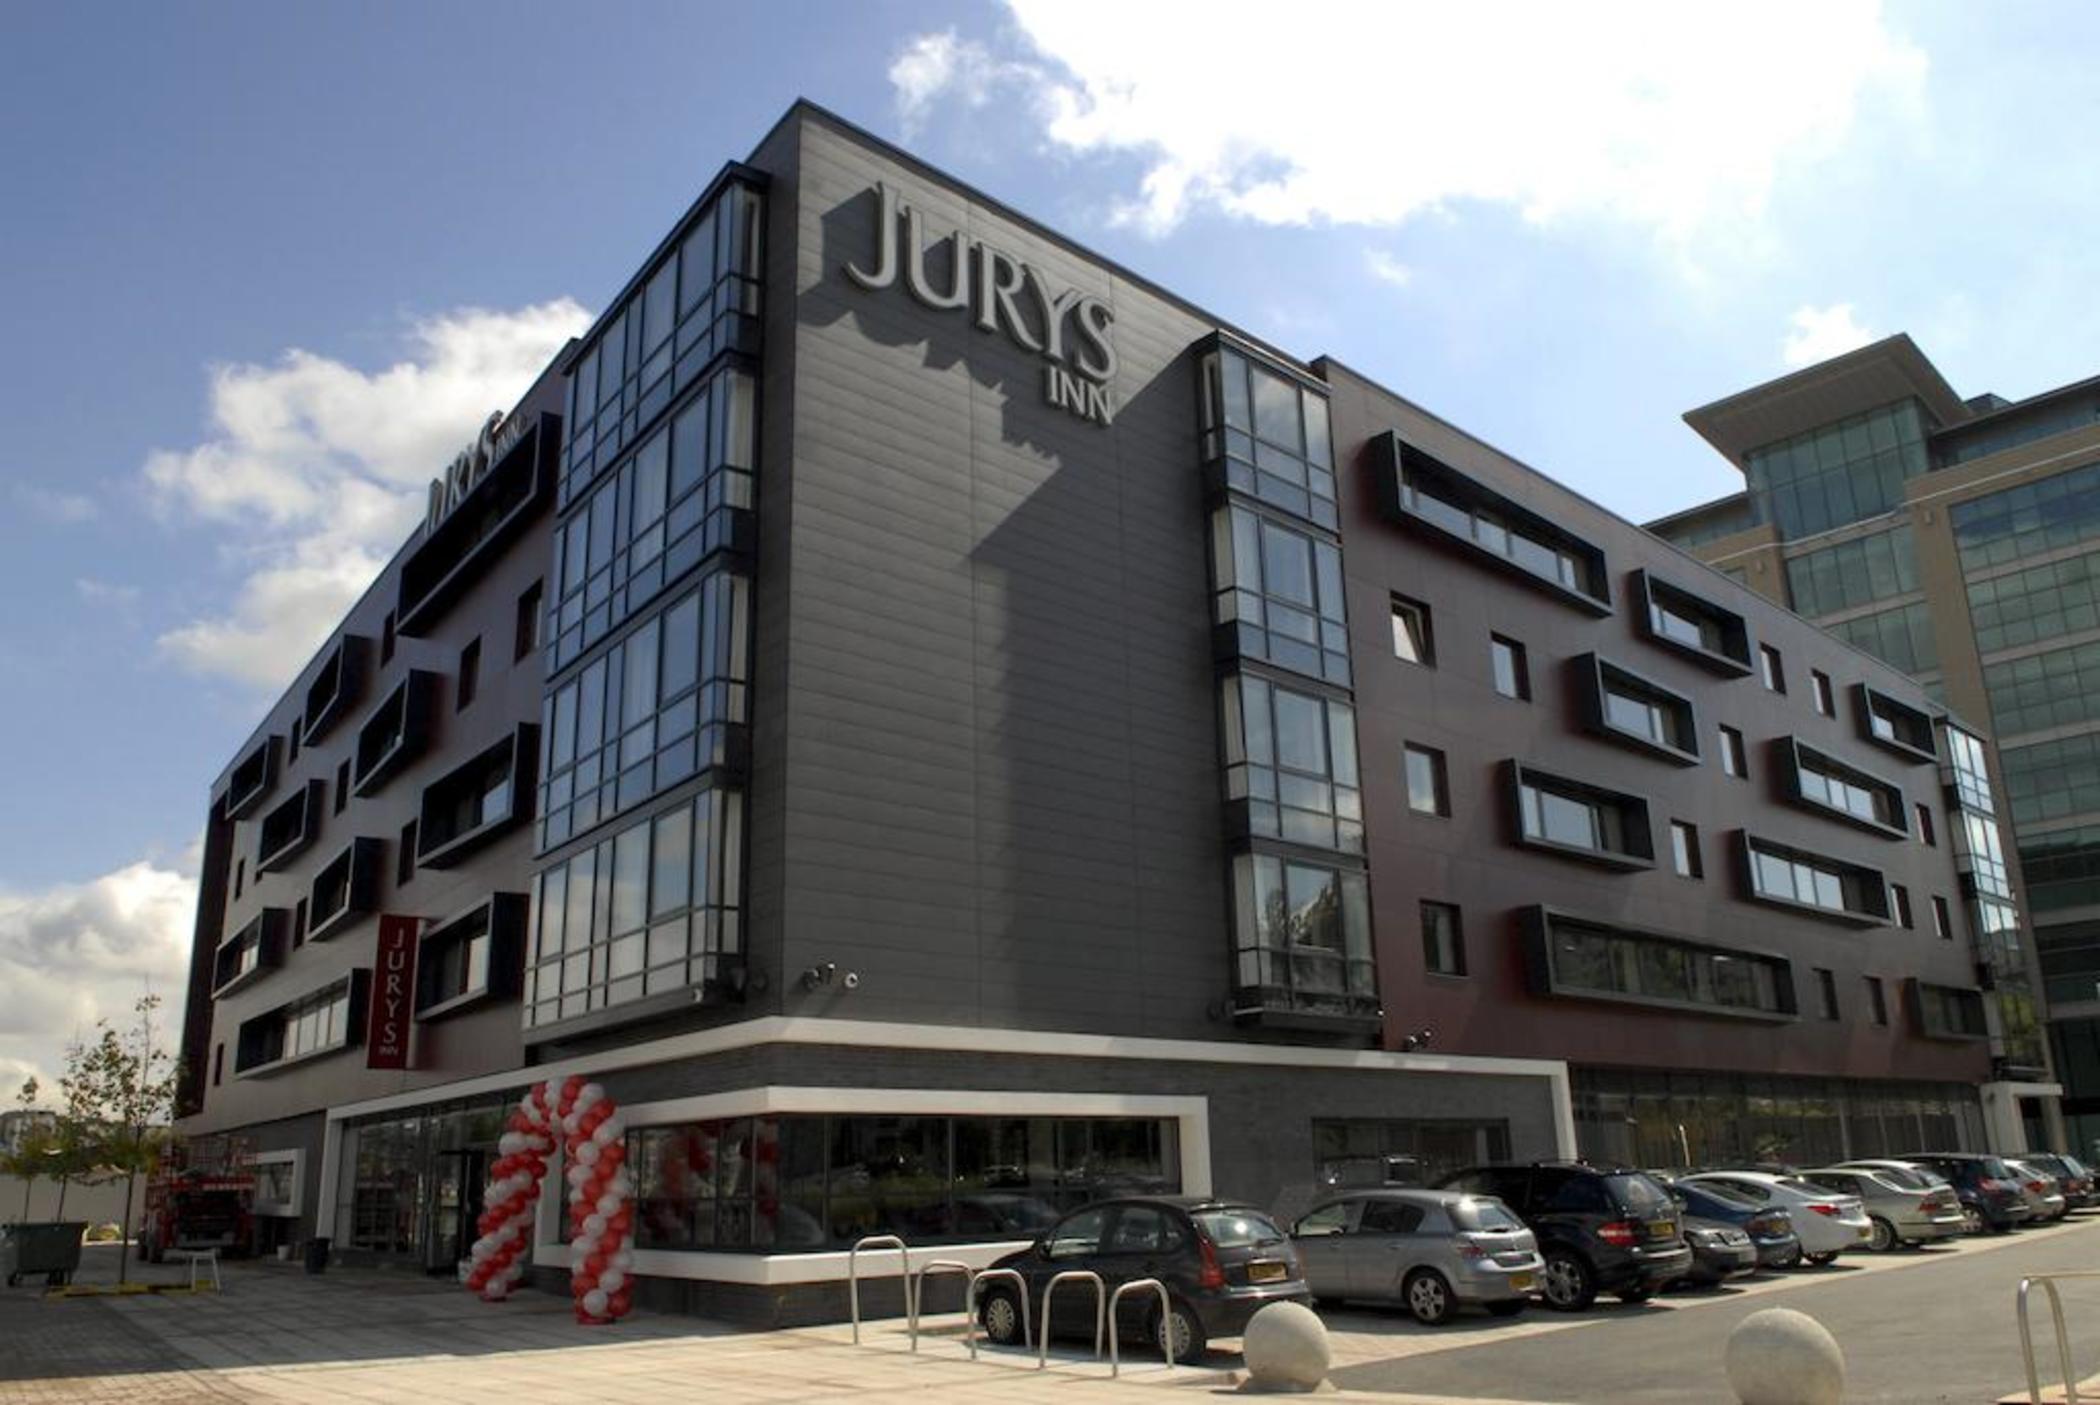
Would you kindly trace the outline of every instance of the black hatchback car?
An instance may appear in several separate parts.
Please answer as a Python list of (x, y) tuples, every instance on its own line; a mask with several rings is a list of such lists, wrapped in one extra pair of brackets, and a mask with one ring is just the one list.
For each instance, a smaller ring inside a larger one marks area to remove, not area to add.
[(1544, 1264), (1540, 1287), (1547, 1306), (1568, 1312), (1587, 1308), (1600, 1293), (1611, 1293), (1628, 1302), (1644, 1302), (1666, 1284), (1689, 1274), (1693, 1255), (1684, 1238), (1681, 1210), (1665, 1187), (1643, 1171), (1566, 1162), (1542, 1162), (1527, 1166), (1507, 1165), (1470, 1168), (1443, 1179), (1442, 1187), (1500, 1197), (1534, 1232)]
[(1920, 1153), (1904, 1155), (1898, 1158), (1943, 1177), (1956, 1191), (1969, 1233), (2004, 1233), (2032, 1217), (2017, 1177), (2004, 1161), (1994, 1155), (1966, 1153)]
[[(1117, 1312), (1118, 1330), (1125, 1341), (1141, 1335), (1163, 1350), (1171, 1332), (1174, 1361), (1194, 1360), (1212, 1338), (1240, 1336), (1257, 1310), (1279, 1300), (1310, 1304), (1310, 1290), (1288, 1236), (1262, 1211), (1234, 1201), (1208, 1197), (1147, 1196), (1096, 1202), (1063, 1218), (1027, 1249), (1000, 1259), (993, 1267), (1019, 1270), (1028, 1286), (1028, 1304), (1041, 1331), (1044, 1290), (1057, 1273), (1074, 1270), (1097, 1272), (1111, 1294), (1119, 1284), (1154, 1277), (1167, 1287), (1170, 1307), (1163, 1322), (1156, 1292), (1127, 1294)], [(1020, 1344), (1023, 1338), (1019, 1300), (1010, 1283), (991, 1282), (980, 1295), (980, 1321), (988, 1337), (998, 1344)], [(1077, 1281), (1057, 1289), (1052, 1334), (1091, 1336), (1095, 1324), (1096, 1298), (1091, 1286)]]

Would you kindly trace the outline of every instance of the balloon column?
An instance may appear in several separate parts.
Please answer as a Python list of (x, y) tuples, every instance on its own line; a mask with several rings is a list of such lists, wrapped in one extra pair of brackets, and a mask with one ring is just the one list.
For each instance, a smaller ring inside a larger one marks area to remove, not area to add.
[(570, 1192), (571, 1287), (578, 1322), (602, 1325), (628, 1313), (632, 1304), (632, 1228), (631, 1181), (625, 1169), (624, 1121), (601, 1086), (573, 1076), (533, 1086), (511, 1115), (493, 1163), (465, 1284), (487, 1301), (503, 1301), (523, 1277), (532, 1242), (534, 1213), (557, 1135), (561, 1140)]

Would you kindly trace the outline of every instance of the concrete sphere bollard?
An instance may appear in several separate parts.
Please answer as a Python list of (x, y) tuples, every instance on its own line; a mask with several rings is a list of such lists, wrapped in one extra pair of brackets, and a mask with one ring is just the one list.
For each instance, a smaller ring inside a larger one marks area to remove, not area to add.
[(1324, 1323), (1308, 1306), (1293, 1302), (1277, 1302), (1256, 1311), (1243, 1335), (1243, 1354), (1253, 1388), (1261, 1390), (1303, 1392), (1317, 1390), (1325, 1381), (1331, 1358), (1330, 1343)]
[(1793, 1309), (1775, 1308), (1755, 1312), (1738, 1324), (1727, 1340), (1724, 1357), (1728, 1381), (1742, 1405), (1838, 1405), (1843, 1396), (1845, 1376), (1844, 1356), (1834, 1337), (1816, 1319)]

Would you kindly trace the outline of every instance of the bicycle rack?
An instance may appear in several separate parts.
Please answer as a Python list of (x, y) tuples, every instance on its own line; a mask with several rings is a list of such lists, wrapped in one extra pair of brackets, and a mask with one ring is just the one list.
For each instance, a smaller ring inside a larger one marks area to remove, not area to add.
[(1044, 1330), (1038, 1339), (1039, 1370), (1047, 1368), (1047, 1353), (1051, 1331), (1051, 1306), (1055, 1288), (1067, 1281), (1090, 1281), (1096, 1290), (1096, 1330), (1094, 1351), (1097, 1360), (1101, 1353), (1106, 1312), (1106, 1285), (1098, 1273), (1085, 1270), (1069, 1270), (1056, 1273), (1044, 1287)]
[(892, 1235), (865, 1236), (853, 1244), (849, 1250), (849, 1297), (852, 1325), (852, 1342), (857, 1345), (860, 1341), (861, 1320), (858, 1294), (857, 1255), (864, 1250), (893, 1248), (899, 1252), (901, 1264), (900, 1274), (906, 1298), (907, 1316), (915, 1323), (916, 1317), (916, 1305), (911, 1277), (908, 1247), (900, 1237)]
[[(924, 1280), (929, 1273), (944, 1270), (961, 1272), (974, 1280), (975, 1270), (968, 1264), (954, 1260), (932, 1260), (920, 1266), (912, 1280), (908, 1298), (908, 1328), (911, 1351), (916, 1354), (919, 1328), (919, 1305), (923, 1302)], [(965, 1307), (967, 1312), (969, 1293), (966, 1283)]]
[(1122, 1296), (1129, 1291), (1149, 1289), (1157, 1291), (1160, 1303), (1161, 1321), (1161, 1342), (1167, 1370), (1172, 1371), (1174, 1346), (1170, 1298), (1164, 1284), (1156, 1277), (1127, 1281), (1115, 1288), (1109, 1299), (1107, 1308), (1108, 1330), (1112, 1379), (1119, 1375), (1118, 1329), (1116, 1311)]
[(1032, 1349), (1034, 1344), (1031, 1325), (1028, 1286), (1025, 1278), (1017, 1269), (989, 1268), (973, 1274), (966, 1288), (964, 1309), (966, 1317), (966, 1339), (972, 1361), (977, 1360), (978, 1352), (976, 1337), (977, 1318), (976, 1297), (979, 1284), (988, 1279), (1011, 1280), (1016, 1286), (1020, 1299), (1020, 1313), (1025, 1349)]
[(2078, 1279), (2087, 1280), (2100, 1279), (2100, 1271), (2077, 1271), (2025, 1277), (2019, 1285), (2017, 1301), (2018, 1322), (2030, 1405), (2040, 1405), (2041, 1393), (2030, 1324), (2029, 1297), (2031, 1288), (2039, 1284), (2047, 1295), (2052, 1316), (2060, 1367), (2063, 1376), (2066, 1405), (2079, 1405), (2080, 1400), (2061, 1301), (2056, 1285), (2060, 1281)]

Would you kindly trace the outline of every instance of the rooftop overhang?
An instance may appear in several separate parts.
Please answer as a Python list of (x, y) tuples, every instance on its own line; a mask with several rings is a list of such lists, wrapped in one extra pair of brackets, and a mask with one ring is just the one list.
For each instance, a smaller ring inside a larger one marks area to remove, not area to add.
[(1746, 467), (1749, 451), (1894, 402), (1914, 398), (1923, 404), (1935, 430), (1972, 419), (1974, 414), (1907, 334), (1899, 334), (1685, 413), (1684, 421), (1739, 468)]

